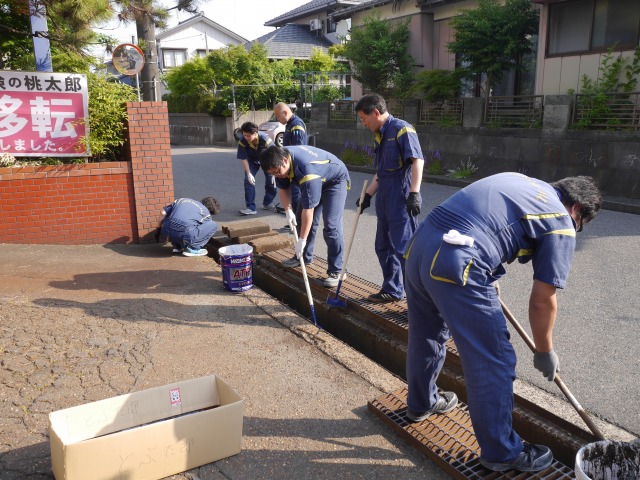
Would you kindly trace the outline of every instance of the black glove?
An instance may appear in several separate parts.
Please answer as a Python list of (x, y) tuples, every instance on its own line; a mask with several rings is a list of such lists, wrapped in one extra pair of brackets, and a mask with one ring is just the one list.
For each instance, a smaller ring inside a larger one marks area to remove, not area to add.
[(360, 213), (363, 213), (366, 208), (370, 207), (371, 201), (372, 196), (369, 194), (365, 192), (365, 193), (362, 204), (360, 204), (360, 199), (358, 198), (356, 202), (356, 206), (361, 208), (360, 209)]
[(160, 243), (161, 229), (162, 231), (161, 227), (158, 227), (155, 231), (154, 236), (156, 243)]
[(547, 380), (552, 381), (554, 380), (556, 372), (559, 371), (559, 360), (557, 354), (552, 350), (549, 352), (535, 352), (534, 357), (534, 366), (537, 370), (541, 371), (543, 375)]
[(419, 192), (410, 192), (408, 197), (406, 201), (406, 205), (407, 213), (411, 216), (416, 216), (420, 214), (421, 210), (421, 205), (422, 201), (421, 196)]

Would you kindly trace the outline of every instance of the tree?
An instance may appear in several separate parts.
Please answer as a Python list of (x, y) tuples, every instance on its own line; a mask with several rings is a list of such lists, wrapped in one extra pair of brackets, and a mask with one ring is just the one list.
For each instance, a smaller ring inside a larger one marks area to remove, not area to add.
[(155, 27), (165, 27), (170, 10), (174, 9), (183, 10), (195, 14), (202, 0), (178, 0), (176, 6), (168, 9), (161, 6), (157, 0), (111, 0), (120, 10), (117, 18), (126, 23), (135, 21), (139, 45), (145, 54), (145, 64), (140, 74), (142, 100), (149, 101), (154, 100), (156, 95), (155, 86), (159, 79), (156, 38)]
[(90, 60), (85, 50), (90, 43), (95, 42), (97, 37), (91, 28), (91, 24), (108, 20), (114, 15), (107, 0), (88, 0), (80, 2), (76, 0), (39, 0), (33, 3), (33, 11), (30, 11), (28, 0), (5, 0), (0, 6), (0, 68), (27, 70), (34, 70), (35, 64), (30, 19), (30, 14), (46, 10), (49, 26), (48, 33), (54, 69), (59, 71), (71, 67), (78, 69), (72, 71), (85, 71), (89, 69)]
[(477, 76), (486, 75), (485, 92), (489, 95), (494, 82), (509, 70), (520, 69), (519, 62), (522, 56), (533, 51), (530, 37), (538, 32), (538, 12), (531, 7), (530, 0), (507, 0), (503, 6), (498, 0), (479, 0), (478, 8), (465, 10), (450, 20), (450, 24), (454, 31), (454, 40), (447, 44), (449, 51), (455, 54), (465, 76)]
[(409, 21), (383, 21), (377, 16), (369, 16), (364, 19), (362, 27), (353, 28), (351, 32), (351, 40), (345, 44), (344, 55), (350, 62), (354, 78), (361, 83), (364, 87), (373, 91), (384, 91), (391, 88), (398, 93), (404, 91), (413, 79), (412, 68), (414, 60), (408, 53), (410, 34), (408, 25)]

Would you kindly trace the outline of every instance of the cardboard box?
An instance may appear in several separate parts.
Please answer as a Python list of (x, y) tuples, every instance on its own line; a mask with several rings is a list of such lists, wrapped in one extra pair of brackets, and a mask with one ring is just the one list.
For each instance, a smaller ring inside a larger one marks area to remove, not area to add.
[(244, 401), (225, 381), (213, 375), (146, 390), (53, 412), (49, 416), (50, 442), (53, 474), (57, 480), (142, 479), (158, 479), (239, 453), (241, 445)]

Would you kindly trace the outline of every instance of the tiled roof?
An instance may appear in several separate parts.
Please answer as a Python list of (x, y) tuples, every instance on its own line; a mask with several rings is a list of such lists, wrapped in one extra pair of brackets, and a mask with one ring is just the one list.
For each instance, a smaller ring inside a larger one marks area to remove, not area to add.
[(342, 7), (347, 7), (358, 4), (363, 2), (365, 0), (313, 0), (273, 19), (265, 22), (264, 26), (280, 26), (285, 23), (292, 21), (317, 12), (321, 12), (331, 10)]
[(274, 59), (281, 58), (310, 59), (313, 48), (321, 48), (325, 54), (332, 43), (321, 34), (317, 34), (317, 32), (311, 32), (308, 25), (288, 24), (283, 27), (276, 30), (245, 44), (248, 51), (255, 42), (264, 44), (268, 51), (268, 57)]

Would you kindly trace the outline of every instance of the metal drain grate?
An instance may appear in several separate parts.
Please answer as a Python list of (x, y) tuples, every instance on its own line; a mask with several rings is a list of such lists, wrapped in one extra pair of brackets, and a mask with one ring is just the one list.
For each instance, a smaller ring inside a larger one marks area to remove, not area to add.
[(441, 468), (455, 478), (466, 479), (498, 479), (502, 478), (554, 480), (575, 478), (573, 470), (556, 460), (547, 470), (535, 473), (526, 473), (514, 471), (504, 472), (492, 472), (481, 466), (478, 459), (479, 449), (466, 404), (459, 402), (458, 407), (446, 415), (435, 415), (420, 423), (414, 424), (408, 423), (405, 417), (407, 390), (405, 388), (379, 397), (368, 403), (369, 409), (381, 418), (410, 443), (425, 453)]

